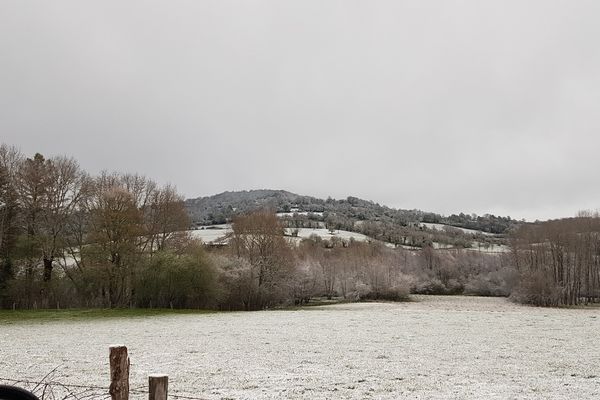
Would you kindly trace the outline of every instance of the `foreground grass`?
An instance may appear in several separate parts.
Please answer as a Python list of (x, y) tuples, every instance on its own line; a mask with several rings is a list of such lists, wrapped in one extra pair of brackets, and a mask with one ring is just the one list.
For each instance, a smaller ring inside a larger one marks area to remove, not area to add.
[[(28, 310), (4, 310), (0, 309), (0, 324), (13, 324), (23, 322), (33, 322), (38, 321), (42, 322), (53, 321), (74, 321), (117, 318), (140, 318), (157, 316), (207, 314), (227, 311), (204, 310), (192, 309), (181, 309), (155, 308), (151, 309), (139, 308), (118, 308), (114, 309), (50, 309)], [(353, 303), (358, 302), (338, 297), (328, 299), (324, 297), (318, 297), (310, 300), (310, 302), (299, 305), (295, 305), (273, 308), (276, 310), (295, 310), (336, 304)], [(365, 300), (361, 302), (389, 302), (385, 300)], [(401, 301), (412, 301), (409, 297)]]
[(216, 312), (211, 310), (177, 309), (150, 309), (133, 308), (129, 309), (76, 309), (54, 310), (0, 310), (0, 324), (37, 321), (72, 321), (102, 319), (113, 318), (129, 318), (189, 314), (206, 314)]

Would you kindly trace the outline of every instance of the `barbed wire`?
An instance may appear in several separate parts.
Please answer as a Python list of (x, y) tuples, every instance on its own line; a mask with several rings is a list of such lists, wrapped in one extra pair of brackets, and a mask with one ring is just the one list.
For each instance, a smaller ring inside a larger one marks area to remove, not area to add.
[[(39, 386), (45, 384), (54, 384), (70, 388), (81, 388), (99, 390), (106, 390), (108, 394), (108, 389), (107, 387), (88, 385), (71, 384), (67, 384), (60, 382), (52, 380), (31, 381), (24, 379), (15, 379), (0, 377), (0, 381), (4, 381), (16, 383), (34, 384)], [(37, 387), (33, 388), (36, 389)]]
[[(67, 392), (67, 396), (59, 398), (63, 400), (73, 399), (77, 400), (102, 399), (110, 399), (109, 387), (91, 385), (73, 384), (64, 383), (51, 379), (47, 379), (55, 370), (48, 373), (41, 381), (35, 381), (27, 379), (16, 379), (4, 377), (0, 377), (0, 381), (9, 382), (13, 384), (18, 384), (35, 385), (31, 391), (34, 392), (43, 387), (41, 399), (57, 399), (51, 390), (52, 385), (62, 388)], [(175, 399), (192, 400), (208, 400), (205, 398), (173, 393), (169, 392), (167, 396)], [(147, 394), (150, 392), (143, 385), (129, 389), (130, 394)], [(81, 392), (77, 393), (69, 389), (85, 389)], [(102, 393), (89, 393), (89, 391), (102, 391)], [(51, 391), (46, 395), (48, 388)]]
[(99, 386), (75, 384), (68, 384), (57, 381), (53, 379), (48, 379), (49, 373), (42, 380), (16, 379), (5, 377), (0, 377), (0, 381), (6, 382), (12, 385), (25, 385), (30, 392), (34, 393), (43, 400), (83, 400), (98, 399), (102, 400), (109, 399), (110, 395), (107, 388)]
[(195, 400), (207, 400), (206, 398), (192, 397), (193, 396), (180, 395), (168, 393), (168, 397), (179, 398), (177, 399)]

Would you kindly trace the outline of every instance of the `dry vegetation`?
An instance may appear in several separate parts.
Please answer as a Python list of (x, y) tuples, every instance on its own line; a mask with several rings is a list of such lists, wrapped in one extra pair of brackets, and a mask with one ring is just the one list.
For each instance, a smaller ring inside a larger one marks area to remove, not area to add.
[(521, 272), (521, 283), (512, 295), (516, 300), (526, 303), (545, 306), (572, 305), (596, 303), (600, 296), (600, 218), (598, 213), (582, 212), (575, 218), (550, 221), (521, 228), (514, 236), (513, 250), (515, 267)]

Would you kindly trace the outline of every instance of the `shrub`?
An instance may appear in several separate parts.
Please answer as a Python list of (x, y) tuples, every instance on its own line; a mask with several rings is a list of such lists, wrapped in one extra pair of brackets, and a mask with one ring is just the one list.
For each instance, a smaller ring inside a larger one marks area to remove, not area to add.
[(562, 292), (562, 288), (554, 283), (552, 278), (540, 271), (522, 273), (519, 286), (514, 290), (510, 297), (513, 300), (521, 303), (539, 306), (557, 306), (561, 304)]
[(431, 278), (429, 279), (419, 281), (412, 286), (410, 292), (416, 294), (436, 295), (440, 295), (461, 294), (463, 291), (463, 287), (461, 283), (457, 280), (453, 279), (448, 280), (446, 284), (445, 284), (440, 280), (436, 278)]
[(481, 273), (474, 276), (470, 277), (465, 285), (464, 292), (465, 294), (482, 296), (492, 296), (507, 297), (512, 293), (514, 285), (518, 278), (518, 275), (514, 269), (509, 268), (505, 268), (498, 271), (493, 271), (485, 273)]

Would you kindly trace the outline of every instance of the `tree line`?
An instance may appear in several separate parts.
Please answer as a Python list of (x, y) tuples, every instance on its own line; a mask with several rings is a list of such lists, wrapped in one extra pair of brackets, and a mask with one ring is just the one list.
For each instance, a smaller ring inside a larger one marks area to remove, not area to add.
[(326, 222), (327, 224), (339, 226), (337, 229), (356, 231), (363, 222), (377, 222), (394, 237), (394, 228), (402, 227), (409, 228), (423, 222), (439, 223), (497, 234), (504, 234), (521, 223), (508, 217), (495, 216), (490, 214), (480, 216), (473, 214), (453, 214), (447, 217), (439, 214), (414, 210), (394, 209), (369, 201), (350, 196), (345, 199), (320, 199), (308, 196), (303, 196), (280, 190), (253, 190), (249, 191), (226, 192), (212, 196), (186, 200), (186, 207), (195, 225), (201, 225), (222, 224), (231, 221), (234, 216), (247, 213), (261, 208), (274, 210), (280, 213), (291, 213), (298, 211), (310, 214), (309, 219), (313, 221)]
[(512, 244), (515, 266), (521, 275), (521, 280), (513, 295), (518, 301), (531, 304), (545, 306), (574, 305), (596, 303), (600, 298), (600, 215), (596, 212), (580, 212), (577, 217), (550, 221), (524, 226), (512, 236)]
[(29, 158), (23, 156), (17, 149), (2, 145), (0, 149), (0, 260), (1, 264), (0, 287), (3, 305), (27, 308), (74, 304), (85, 306), (114, 306), (127, 304), (136, 297), (136, 284), (142, 279), (140, 265), (149, 263), (156, 254), (170, 251), (191, 254), (190, 245), (181, 234), (190, 224), (180, 195), (169, 185), (159, 186), (153, 181), (139, 175), (102, 172), (97, 176), (88, 175), (73, 158), (61, 157), (46, 158), (39, 153)]
[(466, 252), (442, 253), (428, 248), (423, 251), (389, 248), (378, 242), (366, 243), (334, 239), (325, 241), (317, 237), (302, 240), (284, 236), (285, 222), (272, 211), (263, 209), (234, 217), (230, 243), (223, 248), (209, 249), (189, 235), (190, 221), (181, 195), (170, 185), (159, 185), (151, 179), (139, 175), (103, 172), (94, 177), (84, 171), (74, 159), (62, 156), (47, 158), (40, 154), (25, 158), (17, 149), (2, 145), (0, 151), (0, 300), (3, 308), (107, 307), (149, 307), (212, 308), (228, 310), (251, 310), (303, 303), (315, 298), (403, 300), (411, 293), (448, 293), (477, 292), (506, 294), (504, 278), (488, 280), (503, 264), (496, 260), (485, 265), (493, 265), (489, 271), (476, 267), (481, 262)]
[[(435, 249), (430, 239), (443, 235), (455, 240), (464, 236), (451, 228), (436, 233), (425, 230), (418, 248), (389, 247), (377, 240), (362, 242), (335, 238), (325, 240), (317, 236), (303, 239), (284, 235), (293, 220), (278, 217), (273, 209), (263, 208), (234, 216), (228, 244), (222, 247), (207, 247), (189, 234), (191, 223), (182, 197), (172, 185), (160, 185), (146, 177), (135, 174), (103, 172), (92, 177), (72, 158), (61, 156), (47, 158), (40, 154), (27, 157), (15, 148), (0, 145), (0, 306), (5, 308), (135, 307), (209, 308), (224, 310), (253, 310), (307, 303), (315, 299), (356, 300), (406, 300), (410, 294), (466, 294), (492, 296), (509, 296), (516, 301), (545, 306), (574, 305), (598, 301), (600, 288), (600, 216), (585, 212), (574, 218), (523, 225), (510, 236), (511, 253), (485, 253), (461, 248)], [(370, 232), (381, 228), (376, 223), (365, 222), (364, 228)]]

